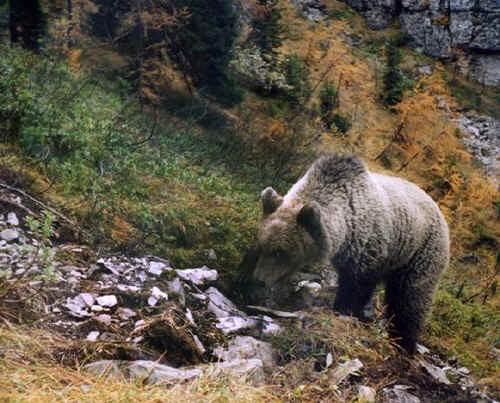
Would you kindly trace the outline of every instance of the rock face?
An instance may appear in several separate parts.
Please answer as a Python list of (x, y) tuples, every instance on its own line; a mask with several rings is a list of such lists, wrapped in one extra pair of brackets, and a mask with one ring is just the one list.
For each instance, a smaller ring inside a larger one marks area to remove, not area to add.
[(346, 2), (365, 16), (370, 27), (374, 29), (382, 29), (386, 27), (398, 16), (402, 27), (408, 34), (411, 45), (429, 55), (439, 58), (452, 58), (458, 55), (457, 49), (463, 49), (467, 54), (469, 68), (468, 73), (476, 80), (487, 85), (498, 85), (500, 81), (500, 2), (495, 0), (377, 0), (373, 1), (363, 0), (347, 0)]
[(273, 62), (256, 47), (245, 48), (237, 47), (234, 51), (234, 55), (233, 59), (230, 63), (230, 69), (243, 83), (259, 91), (271, 92), (275, 91), (280, 92), (288, 90), (290, 88), (283, 73), (275, 66)]
[(293, 2), (297, 8), (301, 13), (303, 17), (313, 22), (318, 22), (322, 20), (326, 14), (325, 10), (325, 6), (323, 5), (321, 0), (293, 0)]
[(500, 122), (494, 118), (473, 113), (468, 113), (458, 119), (458, 124), (461, 130), (467, 134), (462, 140), (469, 150), (474, 156), (485, 168), (486, 173), (492, 178), (494, 184), (498, 185), (500, 178), (500, 161), (498, 157), (500, 154)]

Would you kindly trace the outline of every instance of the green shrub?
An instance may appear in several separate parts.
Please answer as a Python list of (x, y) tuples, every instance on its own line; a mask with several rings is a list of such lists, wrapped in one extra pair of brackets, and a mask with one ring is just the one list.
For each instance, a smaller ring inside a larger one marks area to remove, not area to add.
[(271, 0), (262, 6), (262, 15), (256, 18), (252, 22), (253, 30), (251, 36), (251, 38), (264, 53), (272, 54), (277, 47), (281, 46), (283, 38), (284, 28), (281, 22), (282, 16), (281, 11), (279, 8), (276, 0)]
[(334, 123), (334, 118), (335, 114), (334, 111), (338, 106), (338, 93), (337, 89), (332, 82), (326, 82), (321, 89), (320, 94), (320, 115), (323, 122), (328, 129), (330, 129)]
[(303, 105), (309, 97), (311, 93), (311, 86), (309, 80), (309, 71), (301, 59), (295, 54), (287, 57), (283, 64), (283, 68), (287, 83), (291, 89), (287, 91), (287, 98), (295, 106)]
[[(211, 131), (194, 125), (194, 116), (182, 118), (183, 124), (167, 115), (162, 117), (155, 131), (150, 124), (151, 117), (143, 112), (137, 102), (126, 94), (127, 90), (103, 80), (98, 81), (81, 74), (77, 77), (64, 64), (45, 56), (37, 56), (16, 47), (2, 47), (0, 51), (0, 120), (2, 130), (16, 126), (11, 136), (0, 136), (0, 140), (20, 145), (20, 158), (30, 167), (35, 166), (54, 182), (52, 189), (74, 201), (71, 211), (94, 238), (89, 241), (134, 252), (152, 253), (166, 256), (177, 266), (206, 264), (206, 251), (214, 248), (218, 257), (217, 265), (226, 284), (230, 280), (244, 250), (254, 235), (259, 215), (258, 193), (269, 181), (264, 172), (244, 157), (246, 151), (231, 132), (215, 128)], [(124, 221), (134, 229), (119, 236), (113, 235), (115, 217)], [(288, 187), (273, 179), (273, 185)]]
[(341, 133), (346, 134), (349, 130), (351, 126), (351, 122), (350, 118), (342, 114), (338, 113), (334, 113), (333, 115), (332, 122)]

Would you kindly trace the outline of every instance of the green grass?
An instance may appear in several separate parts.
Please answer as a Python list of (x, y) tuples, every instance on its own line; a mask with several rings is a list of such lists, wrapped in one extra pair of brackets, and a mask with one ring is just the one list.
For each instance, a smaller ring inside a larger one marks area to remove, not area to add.
[(230, 280), (243, 252), (254, 236), (260, 211), (258, 199), (260, 190), (271, 183), (285, 189), (287, 184), (269, 180), (263, 171), (246, 158), (241, 146), (228, 131), (202, 128), (189, 118), (178, 119), (164, 113), (154, 125), (152, 114), (143, 111), (138, 103), (129, 95), (126, 83), (114, 83), (72, 73), (64, 64), (50, 58), (33, 55), (16, 48), (3, 47), (0, 51), (0, 121), (4, 142), (18, 144), (25, 162), (55, 181), (54, 189), (65, 198), (78, 201), (71, 207), (66, 206), (94, 236), (90, 241), (135, 253), (151, 253), (168, 257), (177, 266), (192, 266), (207, 263), (207, 250), (214, 249), (219, 259), (211, 264), (222, 272), (223, 279)]
[(495, 360), (485, 360), (484, 356), (489, 354), (479, 348), (486, 340), (486, 345), (498, 348), (499, 343), (500, 317), (494, 306), (482, 303), (480, 299), (473, 301), (463, 301), (444, 287), (437, 293), (428, 327), (428, 339), (432, 344), (449, 345), (447, 355), (458, 357), (461, 363), (479, 375), (484, 377), (488, 372), (493, 373), (498, 372), (499, 366)]

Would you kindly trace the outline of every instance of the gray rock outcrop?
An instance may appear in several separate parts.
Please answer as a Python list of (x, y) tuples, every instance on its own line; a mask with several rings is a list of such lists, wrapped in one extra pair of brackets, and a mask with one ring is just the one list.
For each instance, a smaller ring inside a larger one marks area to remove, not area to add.
[(429, 55), (438, 58), (453, 58), (457, 56), (457, 49), (463, 49), (467, 55), (469, 67), (468, 74), (477, 81), (489, 85), (498, 85), (500, 81), (500, 1), (496, 0), (380, 0), (371, 1), (365, 0), (345, 0), (349, 5), (363, 14), (372, 29), (384, 29), (397, 17), (400, 21), (402, 29), (408, 33), (411, 45)]

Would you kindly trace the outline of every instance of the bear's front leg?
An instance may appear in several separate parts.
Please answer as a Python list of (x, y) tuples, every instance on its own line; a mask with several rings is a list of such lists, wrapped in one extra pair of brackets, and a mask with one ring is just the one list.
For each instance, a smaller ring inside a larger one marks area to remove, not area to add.
[(376, 287), (376, 282), (364, 279), (358, 278), (353, 271), (345, 270), (338, 270), (338, 289), (334, 304), (334, 309), (342, 314), (355, 316), (364, 321), (371, 319), (365, 310), (368, 304), (371, 303), (374, 291)]

